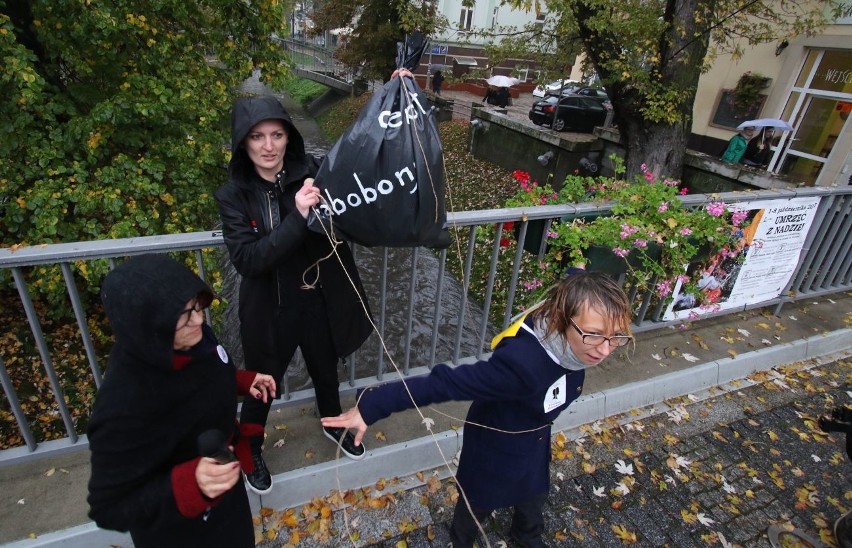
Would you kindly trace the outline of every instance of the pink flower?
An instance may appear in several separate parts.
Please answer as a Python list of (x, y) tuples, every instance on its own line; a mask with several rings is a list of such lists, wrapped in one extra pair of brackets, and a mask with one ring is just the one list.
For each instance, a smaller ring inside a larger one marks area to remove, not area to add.
[(692, 230), (691, 229), (687, 227), (684, 227), (680, 229), (679, 233), (684, 236), (687, 236), (692, 234)]
[(735, 226), (739, 226), (748, 216), (748, 212), (741, 210), (735, 210), (732, 216), (732, 224)]
[(528, 290), (534, 290), (543, 285), (543, 282), (539, 279), (535, 279), (533, 280), (528, 282), (524, 282), (524, 287)]
[(664, 179), (664, 185), (672, 187), (675, 187), (679, 185), (679, 182), (675, 180), (670, 180), (666, 179), (665, 181)]
[(688, 188), (684, 187), (679, 191), (678, 195), (687, 195), (688, 193)]
[(623, 248), (617, 247), (612, 250), (614, 254), (620, 257), (626, 257), (629, 253), (629, 251)]
[(657, 290), (661, 297), (665, 297), (669, 295), (672, 291), (672, 282), (669, 280), (664, 280), (656, 285)]
[(689, 279), (689, 277), (683, 274), (676, 277), (677, 281), (681, 282), (682, 284), (686, 283)]
[(689, 312), (688, 316), (690, 320), (696, 320), (700, 319), (700, 315), (696, 312), (694, 311), (690, 311), (692, 312)]
[(661, 213), (662, 213), (668, 210), (669, 204), (668, 202), (662, 202), (658, 208), (658, 212)]
[(634, 246), (639, 248), (643, 248), (647, 247), (647, 241), (642, 239), (635, 239), (633, 243)]
[(558, 233), (552, 230), (548, 230), (547, 233), (547, 237), (552, 239), (558, 237)]
[(706, 207), (707, 212), (711, 215), (717, 217), (721, 217), (725, 212), (726, 204), (723, 202), (710, 202)]

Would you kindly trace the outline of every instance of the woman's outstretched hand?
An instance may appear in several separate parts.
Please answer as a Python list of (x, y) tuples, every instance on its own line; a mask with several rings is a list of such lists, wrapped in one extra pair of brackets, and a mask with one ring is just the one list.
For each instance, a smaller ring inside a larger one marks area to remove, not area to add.
[(355, 436), (354, 440), (356, 446), (360, 446), (363, 437), (367, 429), (367, 426), (362, 417), (357, 407), (354, 407), (335, 417), (324, 417), (320, 419), (324, 427), (339, 428), (345, 428), (355, 430)]

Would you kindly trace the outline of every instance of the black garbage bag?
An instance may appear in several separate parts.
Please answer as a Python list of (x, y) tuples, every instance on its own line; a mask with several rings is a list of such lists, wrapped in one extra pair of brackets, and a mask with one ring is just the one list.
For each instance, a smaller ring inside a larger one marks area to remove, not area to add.
[[(405, 247), (409, 246), (445, 247), (450, 243), (445, 223), (443, 151), (431, 105), (413, 78), (396, 76), (375, 93), (352, 126), (348, 128), (326, 156), (315, 179), (315, 185), (321, 189), (322, 203), (308, 218), (308, 228), (317, 232), (326, 233), (367, 246)], [(421, 35), (408, 38), (405, 44), (398, 47), (397, 65), (404, 69), (416, 66), (427, 41)]]

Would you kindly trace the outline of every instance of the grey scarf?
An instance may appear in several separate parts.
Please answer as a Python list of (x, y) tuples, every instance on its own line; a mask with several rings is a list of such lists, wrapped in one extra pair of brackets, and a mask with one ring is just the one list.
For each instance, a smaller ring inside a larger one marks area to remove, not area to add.
[(533, 332), (545, 349), (558, 360), (560, 366), (567, 370), (576, 371), (585, 369), (586, 365), (581, 362), (576, 356), (563, 336), (555, 332), (548, 337), (545, 336), (547, 324), (545, 319), (534, 322)]

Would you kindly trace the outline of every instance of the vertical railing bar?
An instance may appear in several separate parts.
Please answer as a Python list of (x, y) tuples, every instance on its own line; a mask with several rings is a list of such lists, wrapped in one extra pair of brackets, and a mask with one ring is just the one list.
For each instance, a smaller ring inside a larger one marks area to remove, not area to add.
[[(803, 244), (803, 251), (807, 250), (805, 257), (798, 266), (799, 274), (785, 289), (796, 288), (798, 292), (806, 293), (810, 291), (813, 277), (813, 268), (819, 265), (823, 260), (825, 253), (823, 242), (826, 242), (826, 236), (832, 229), (831, 224), (828, 219), (830, 212), (835, 209), (837, 202), (834, 198), (822, 198), (815, 217), (820, 223), (817, 230), (811, 229)], [(779, 303), (779, 310), (782, 303)], [(815, 233), (812, 238), (811, 233)]]
[(417, 261), (419, 252), (419, 247), (412, 247), (409, 292), (408, 296), (409, 300), (407, 311), (406, 324), (406, 331), (404, 341), (404, 365), (403, 370), (405, 375), (408, 375), (410, 367), (411, 341), (412, 334), (411, 333), (413, 322), (413, 314), (416, 286)]
[[(852, 199), (846, 199), (843, 213), (841, 216), (843, 220), (842, 226), (838, 232), (839, 236), (835, 240), (832, 250), (834, 253), (834, 258), (832, 262), (833, 267), (831, 271), (825, 274), (831, 276), (827, 283), (820, 286), (822, 287), (835, 285), (838, 275), (841, 270), (843, 264), (849, 258), (848, 254), (852, 243), (852, 236), (849, 235), (852, 233)], [(826, 281), (824, 276), (821, 284)]]
[(38, 445), (28, 425), (26, 416), (17, 397), (14, 386), (9, 375), (2, 357), (0, 357), (0, 384), (2, 384), (6, 396), (17, 422), (19, 430), (30, 452), (35, 451)]
[[(344, 365), (347, 369), (349, 382), (349, 386), (355, 386), (355, 372), (357, 361), (357, 357), (358, 349), (349, 356), (342, 358)], [(353, 258), (353, 263), (357, 263), (357, 255), (358, 251), (357, 246), (353, 243), (349, 243), (350, 250)], [(348, 280), (344, 283), (349, 283)]]
[(544, 226), (537, 256), (540, 262), (546, 253), (547, 249), (548, 234), (552, 225), (554, 219), (546, 219)]
[[(839, 203), (836, 209), (836, 213), (829, 221), (832, 226), (826, 241), (822, 242), (824, 255), (822, 259), (820, 271), (815, 275), (813, 283), (818, 289), (822, 289), (824, 281), (837, 257), (837, 251), (843, 241), (836, 236), (840, 234), (848, 233), (849, 220), (848, 211), (845, 220), (843, 217), (843, 203)], [(843, 232), (840, 228), (845, 228), (847, 232)], [(838, 202), (843, 202), (839, 199)]]
[(501, 330), (502, 331), (508, 327), (512, 314), (516, 289), (519, 276), (519, 271), (522, 260), (523, 246), (528, 228), (528, 221), (524, 218), (521, 225), (517, 248), (513, 262), (513, 266), (508, 291), (503, 323)]
[(440, 322), (442, 311), (441, 301), (442, 301), (444, 278), (446, 269), (446, 265), (448, 253), (445, 247), (440, 253), (438, 276), (436, 284), (435, 307), (432, 327), (430, 357), (428, 367), (430, 368), (436, 363), (437, 359), (436, 353)]
[(382, 266), (380, 278), (379, 297), (379, 333), (380, 337), (377, 361), (377, 368), (376, 377), (380, 382), (383, 377), (383, 372), (385, 353), (383, 344), (385, 333), (385, 321), (386, 315), (387, 293), (388, 248), (384, 246), (382, 257)]
[(645, 315), (650, 305), (651, 300), (654, 292), (653, 288), (654, 288), (658, 279), (657, 274), (653, 275), (649, 284), (649, 289), (643, 293), (642, 299), (642, 303), (638, 312), (637, 317), (641, 321), (645, 321)]
[(281, 391), (282, 397), (283, 400), (287, 401), (291, 399), (290, 376), (290, 371), (288, 367), (284, 374), (281, 382), (283, 386), (283, 392), (282, 387), (278, 387), (278, 390)]
[[(207, 281), (206, 271), (204, 267), (203, 260), (202, 251), (203, 250), (199, 249), (194, 250), (194, 255), (196, 262), (198, 270), (198, 276), (206, 283), (210, 285)], [(212, 317), (212, 313), (209, 306), (204, 311), (205, 318), (205, 322), (209, 325), (213, 326)]]
[(46, 372), (53, 390), (55, 399), (71, 443), (76, 443), (78, 438), (71, 415), (65, 401), (62, 389), (52, 363), (43, 333), (41, 329), (35, 309), (29, 295), (21, 268), (16, 267), (11, 269), (16, 283), (21, 301), (23, 305)]
[(846, 235), (846, 245), (842, 252), (841, 256), (846, 257), (838, 269), (832, 282), (832, 287), (837, 287), (849, 284), (852, 273), (852, 229)]
[(500, 242), (504, 226), (504, 222), (497, 225), (497, 229), (491, 253), (491, 262), (487, 282), (482, 319), (480, 327), (480, 337), (475, 356), (479, 359), (482, 355), (485, 344), (486, 333), (489, 323), (490, 310), (492, 302), (493, 290), (496, 277), (497, 264), (499, 256)]
[[(638, 288), (635, 286), (633, 286), (628, 293), (628, 302), (630, 303), (634, 302), (638, 293)], [(618, 284), (623, 288), (626, 275), (625, 273), (621, 273), (619, 276)], [(641, 326), (642, 322), (642, 318), (637, 314), (634, 318), (634, 325)]]
[(465, 315), (467, 306), (469, 286), (473, 257), (473, 253), (475, 246), (476, 230), (477, 226), (470, 226), (468, 241), (463, 274), (463, 281), (461, 291), (461, 297), (459, 305), (458, 320), (457, 329), (453, 348), (452, 363), (458, 363), (462, 336), (464, 328)]
[(102, 380), (101, 370), (98, 364), (96, 354), (88, 327), (84, 309), (71, 268), (69, 263), (64, 262), (60, 264), (62, 270), (65, 282), (81, 337), (93, 377), (95, 382), (96, 388), (100, 388)]

